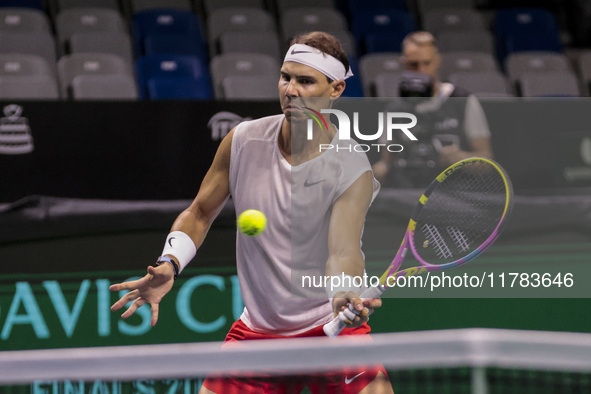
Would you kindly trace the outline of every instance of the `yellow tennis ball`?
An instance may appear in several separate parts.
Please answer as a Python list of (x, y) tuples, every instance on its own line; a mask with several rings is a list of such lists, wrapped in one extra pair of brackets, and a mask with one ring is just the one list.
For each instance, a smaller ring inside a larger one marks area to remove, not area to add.
[(237, 222), (238, 227), (240, 231), (244, 234), (248, 236), (256, 236), (262, 233), (265, 229), (267, 220), (264, 214), (257, 210), (251, 209), (243, 212), (239, 215)]

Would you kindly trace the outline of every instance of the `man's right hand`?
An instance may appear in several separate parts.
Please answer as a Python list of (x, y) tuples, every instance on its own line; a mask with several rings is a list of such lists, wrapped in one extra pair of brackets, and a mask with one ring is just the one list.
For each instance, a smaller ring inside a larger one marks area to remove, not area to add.
[(130, 290), (115, 303), (111, 306), (111, 310), (115, 311), (120, 309), (129, 302), (133, 301), (129, 308), (120, 316), (124, 319), (132, 315), (138, 308), (147, 303), (151, 304), (151, 326), (155, 325), (158, 319), (159, 304), (163, 297), (169, 292), (173, 285), (174, 281), (174, 270), (170, 264), (166, 263), (156, 267), (149, 266), (147, 270), (147, 275), (140, 279), (112, 285), (108, 288), (112, 291)]

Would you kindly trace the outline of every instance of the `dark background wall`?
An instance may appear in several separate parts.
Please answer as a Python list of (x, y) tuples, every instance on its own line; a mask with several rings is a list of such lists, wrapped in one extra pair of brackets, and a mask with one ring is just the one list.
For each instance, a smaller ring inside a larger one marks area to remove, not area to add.
[[(221, 137), (240, 120), (281, 113), (278, 102), (215, 102), (211, 101), (169, 102), (114, 102), (27, 102), (17, 103), (22, 109), (22, 117), (28, 121), (34, 145), (33, 153), (19, 155), (0, 154), (0, 202), (12, 202), (30, 195), (41, 195), (76, 198), (142, 200), (192, 199), (213, 158)], [(587, 137), (591, 156), (591, 99), (482, 99), (491, 130), (495, 158), (506, 168), (517, 190), (559, 187), (591, 186), (591, 163), (584, 162), (581, 153), (581, 144)], [(581, 168), (585, 176), (570, 180), (564, 177), (564, 167)]]

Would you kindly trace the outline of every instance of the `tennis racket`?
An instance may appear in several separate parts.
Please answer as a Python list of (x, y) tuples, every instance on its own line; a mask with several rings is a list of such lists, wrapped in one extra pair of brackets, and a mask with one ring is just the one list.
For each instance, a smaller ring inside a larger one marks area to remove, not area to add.
[[(413, 212), (401, 245), (393, 261), (381, 278), (378, 286), (370, 287), (359, 296), (364, 300), (378, 298), (389, 287), (393, 287), (397, 279), (402, 276), (406, 277), (428, 272), (445, 270), (462, 265), (472, 260), (492, 245), (504, 228), (512, 208), (513, 198), (513, 189), (508, 175), (499, 164), (486, 158), (474, 157), (457, 162), (441, 173), (429, 186), (421, 197)], [(336, 337), (346, 325), (347, 318), (352, 321), (358, 313), (350, 303), (349, 307), (324, 326), (324, 331), (328, 337)], [(422, 265), (398, 271), (409, 249)]]

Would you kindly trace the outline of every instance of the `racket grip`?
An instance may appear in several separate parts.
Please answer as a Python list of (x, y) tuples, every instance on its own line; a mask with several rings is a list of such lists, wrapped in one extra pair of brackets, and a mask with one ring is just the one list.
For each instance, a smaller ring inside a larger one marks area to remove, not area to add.
[(361, 297), (363, 301), (371, 299), (380, 298), (384, 291), (385, 291), (386, 287), (379, 285), (381, 286), (372, 286), (363, 292), (360, 296)]
[[(326, 335), (331, 338), (335, 338), (346, 326), (346, 319), (352, 320), (361, 312), (354, 309), (353, 305), (349, 304), (347, 309), (341, 311), (337, 317), (336, 317), (330, 322), (324, 325), (323, 330)], [(371, 287), (362, 293), (360, 297), (363, 301), (378, 298), (382, 295), (386, 288), (382, 286), (377, 286), (375, 287)]]
[(359, 312), (357, 311), (353, 311), (349, 309), (344, 309), (346, 310), (340, 312), (337, 317), (336, 317), (330, 322), (324, 325), (323, 330), (326, 335), (331, 338), (335, 338), (346, 326), (346, 320), (348, 319), (352, 321)]

